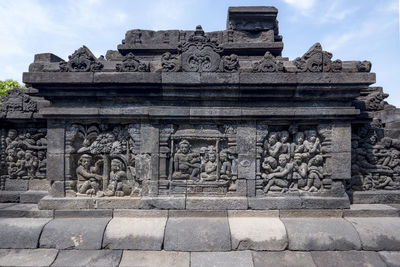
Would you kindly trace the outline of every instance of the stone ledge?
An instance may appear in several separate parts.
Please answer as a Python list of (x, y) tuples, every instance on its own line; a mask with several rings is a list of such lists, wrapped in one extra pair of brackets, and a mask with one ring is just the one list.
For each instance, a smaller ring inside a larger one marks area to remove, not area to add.
[(350, 195), (353, 204), (393, 204), (397, 203), (400, 204), (400, 191), (398, 190), (388, 191), (390, 190), (377, 190), (375, 191), (356, 191), (352, 192), (351, 197)]

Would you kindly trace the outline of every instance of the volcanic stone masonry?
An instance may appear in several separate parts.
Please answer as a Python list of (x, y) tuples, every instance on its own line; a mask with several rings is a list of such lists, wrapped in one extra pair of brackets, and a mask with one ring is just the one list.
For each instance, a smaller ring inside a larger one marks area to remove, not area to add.
[(228, 13), (226, 31), (204, 32), (200, 25), (194, 30), (169, 30), (163, 31), (129, 30), (116, 50), (110, 50), (98, 59), (85, 45), (78, 49), (66, 61), (50, 53), (38, 54), (23, 77), (27, 90), (15, 89), (8, 92), (0, 104), (1, 130), (1, 193), (15, 196), (15, 201), (27, 192), (48, 190), (48, 195), (39, 202), (40, 209), (78, 208), (117, 209), (139, 208), (178, 209), (255, 209), (348, 208), (351, 203), (395, 203), (400, 201), (400, 111), (384, 101), (387, 96), (380, 87), (370, 87), (376, 80), (369, 61), (344, 61), (336, 59), (317, 42), (302, 56), (292, 60), (282, 56), (283, 43), (278, 31), (277, 10), (273, 7), (230, 7)]

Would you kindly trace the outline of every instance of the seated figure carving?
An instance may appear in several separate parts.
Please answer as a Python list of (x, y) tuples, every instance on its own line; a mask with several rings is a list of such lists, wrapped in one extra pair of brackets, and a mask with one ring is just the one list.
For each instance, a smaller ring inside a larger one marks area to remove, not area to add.
[(199, 154), (191, 151), (190, 143), (186, 140), (182, 140), (178, 145), (178, 149), (174, 156), (174, 171), (171, 177), (176, 180), (188, 180), (186, 179), (199, 180), (200, 167), (201, 159)]
[(200, 175), (201, 180), (199, 181), (216, 181), (218, 177), (217, 176), (217, 171), (218, 165), (216, 161), (216, 152), (214, 151), (210, 151), (208, 154), (208, 160), (205, 165), (204, 172), (203, 171)]
[(266, 183), (264, 190), (265, 193), (269, 192), (272, 186), (276, 186), (276, 189), (280, 188), (279, 189), (282, 193), (287, 191), (287, 189), (292, 179), (292, 172), (294, 165), (293, 163), (287, 161), (289, 160), (289, 154), (282, 154), (280, 155), (279, 156), (279, 166), (275, 169), (273, 173), (270, 173), (265, 176), (264, 183)]
[(111, 163), (110, 180), (107, 190), (104, 192), (105, 196), (115, 196), (119, 197), (126, 196), (130, 195), (131, 191), (131, 187), (126, 183), (127, 178), (127, 174), (124, 170), (124, 166), (123, 162), (119, 159), (112, 159)]
[(76, 170), (78, 180), (77, 187), (79, 193), (84, 194), (92, 195), (96, 194), (99, 190), (100, 184), (101, 179), (102, 181), (102, 176), (97, 174), (101, 160), (96, 162), (95, 167), (91, 167), (92, 161), (92, 156), (87, 154), (83, 154), (79, 159), (78, 164), (79, 165)]

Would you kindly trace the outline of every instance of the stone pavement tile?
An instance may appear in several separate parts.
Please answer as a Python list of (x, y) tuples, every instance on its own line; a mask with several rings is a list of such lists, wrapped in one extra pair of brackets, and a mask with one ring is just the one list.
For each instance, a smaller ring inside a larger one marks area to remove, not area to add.
[(0, 249), (0, 266), (50, 266), (53, 262), (57, 255), (58, 250), (52, 249)]
[(390, 267), (400, 267), (400, 251), (381, 251), (379, 253), (384, 262)]
[[(133, 210), (126, 210), (125, 215), (130, 217), (117, 217), (118, 212), (115, 213), (115, 217), (111, 220), (106, 229), (103, 242), (103, 248), (112, 249), (152, 250), (161, 250), (164, 236), (165, 227), (167, 220), (168, 211), (156, 210), (151, 211)], [(124, 210), (119, 212), (120, 213), (124, 214)]]
[(400, 251), (400, 217), (370, 217), (366, 218), (354, 217), (345, 218), (352, 223), (357, 231), (360, 237), (362, 245), (363, 250), (367, 250), (382, 251), (387, 250), (391, 251), (395, 250)]
[(231, 241), (228, 220), (226, 211), (170, 211), (166, 227), (164, 241), (164, 250), (185, 251), (231, 251)]
[(60, 250), (58, 255), (55, 261), (51, 266), (66, 267), (66, 266), (99, 267), (103, 266), (112, 267), (117, 266), (120, 262), (122, 254), (122, 250)]
[(396, 208), (389, 206), (391, 205), (379, 204), (352, 204), (349, 209), (344, 209), (342, 214), (346, 217), (388, 217), (399, 216), (398, 210)]
[(190, 252), (159, 251), (132, 251), (124, 250), (121, 262), (119, 266), (122, 267), (143, 267), (141, 266), (150, 267), (190, 267)]
[(271, 212), (267, 211), (228, 211), (228, 218), (231, 235), (232, 247), (233, 250), (245, 250), (249, 249), (254, 250), (284, 250), (288, 243), (288, 241), (285, 227), (281, 220), (277, 217), (270, 217)]
[(48, 223), (44, 228), (40, 240), (40, 247), (45, 248), (70, 249), (100, 249), (104, 231), (107, 224), (110, 220), (110, 218), (58, 218), (60, 219), (55, 219)]
[(40, 235), (44, 226), (50, 221), (50, 219), (38, 218), (0, 218), (0, 248), (37, 248), (38, 243)]
[(362, 266), (381, 267), (385, 267), (386, 265), (379, 256), (377, 252), (367, 251), (314, 251), (310, 253), (315, 263), (318, 267), (349, 267)]
[(191, 252), (191, 267), (234, 267), (232, 266), (239, 267), (254, 267), (253, 263), (252, 256), (250, 251), (234, 251), (230, 252)]
[(313, 250), (359, 250), (361, 247), (361, 243), (357, 233), (351, 223), (341, 218), (281, 218), (286, 227), (289, 241), (289, 250), (302, 250), (306, 251)]
[(310, 252), (306, 252), (284, 251), (277, 252), (252, 252), (254, 265), (256, 267), (274, 267), (278, 266), (293, 267), (316, 267), (311, 256)]

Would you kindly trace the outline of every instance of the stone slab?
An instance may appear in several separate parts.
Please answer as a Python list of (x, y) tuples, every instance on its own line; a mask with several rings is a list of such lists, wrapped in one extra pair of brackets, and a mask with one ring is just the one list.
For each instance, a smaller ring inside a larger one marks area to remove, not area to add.
[(397, 250), (400, 251), (400, 217), (381, 217), (383, 218), (375, 217), (364, 218), (356, 217), (349, 217), (345, 219), (349, 221), (353, 224), (359, 235), (361, 240), (363, 250), (372, 250), (377, 251), (384, 250), (393, 251)]
[(301, 250), (305, 251), (314, 250), (359, 250), (361, 247), (361, 243), (357, 233), (352, 225), (347, 221), (341, 218), (306, 218), (281, 218), (286, 227), (289, 241), (289, 246), (287, 247), (291, 250)]
[(231, 243), (227, 213), (222, 211), (169, 211), (169, 218), (166, 226), (164, 242), (164, 250), (183, 251), (227, 251), (231, 250)]
[(58, 251), (54, 249), (0, 249), (0, 266), (25, 266), (29, 267), (34, 266), (49, 266), (52, 264), (58, 253)]
[(10, 191), (24, 191), (28, 190), (29, 182), (29, 180), (21, 179), (12, 179), (9, 178), (5, 179), (5, 190)]
[(234, 266), (247, 267), (254, 267), (253, 263), (252, 256), (250, 251), (237, 251), (233, 252), (191, 252), (191, 267), (209, 267), (213, 266), (217, 267), (230, 267)]
[(379, 256), (377, 252), (359, 251), (312, 251), (311, 254), (314, 261), (317, 266), (338, 266), (345, 267), (364, 266), (385, 267), (386, 265)]
[(252, 252), (254, 267), (274, 267), (278, 266), (293, 267), (316, 267), (311, 256), (311, 252), (306, 252), (284, 251), (279, 252)]
[(19, 218), (23, 217), (38, 218), (52, 218), (53, 216), (53, 211), (51, 210), (39, 210), (36, 204), (15, 204), (15, 205), (1, 209), (0, 210), (0, 217)]
[(71, 197), (55, 198), (50, 196), (46, 196), (39, 201), (38, 205), (39, 209), (44, 209), (42, 210), (51, 209), (55, 210), (58, 209), (76, 209), (74, 210), (83, 209), (89, 209), (94, 208), (94, 200), (93, 198), (85, 197)]
[(20, 194), (23, 192), (21, 191), (0, 191), (0, 203), (18, 203), (20, 200)]
[(276, 217), (268, 217), (260, 213), (257, 215), (248, 216), (248, 215), (233, 211), (234, 212), (228, 212), (228, 217), (231, 236), (232, 248), (234, 250), (283, 250), (287, 247), (288, 241), (285, 227), (281, 220)]
[(108, 225), (105, 232), (102, 247), (109, 249), (121, 249), (144, 250), (161, 250), (164, 238), (164, 232), (167, 219), (167, 211), (162, 214), (157, 211), (158, 215), (148, 216), (116, 217), (111, 220)]
[(319, 209), (314, 209), (316, 210), (310, 209), (307, 210), (303, 209), (297, 209), (293, 210), (279, 210), (279, 217), (283, 218), (304, 217), (332, 217), (341, 218), (343, 215), (343, 210), (339, 210)]
[(286, 209), (298, 209), (302, 208), (301, 200), (300, 197), (292, 196), (288, 197), (262, 197), (248, 198), (248, 204), (250, 209), (271, 209), (275, 210)]
[(0, 209), (2, 209), (16, 205), (18, 204), (14, 203), (0, 203)]
[(352, 204), (348, 210), (343, 210), (343, 215), (346, 217), (395, 217), (399, 216), (398, 210), (395, 208), (388, 205), (382, 204)]
[(341, 197), (316, 196), (301, 196), (301, 203), (303, 209), (345, 209), (350, 207), (350, 201), (347, 195)]
[(400, 252), (398, 251), (380, 251), (379, 254), (388, 267), (399, 267), (400, 265)]
[(94, 199), (94, 207), (98, 209), (138, 209), (140, 206), (140, 198), (138, 197), (108, 197), (106, 198), (98, 198)]
[(178, 267), (190, 267), (190, 253), (186, 252), (162, 251), (124, 251), (122, 257), (121, 262), (119, 266), (121, 267), (142, 266), (149, 266)]
[(356, 191), (352, 193), (352, 203), (355, 204), (400, 204), (400, 190), (377, 190), (375, 191)]
[(186, 209), (189, 210), (228, 210), (232, 209), (245, 210), (248, 208), (247, 198), (243, 197), (186, 197)]
[(101, 245), (103, 237), (104, 230), (107, 224), (110, 220), (110, 218), (59, 218), (60, 219), (55, 219), (48, 223), (44, 228), (40, 240), (40, 247), (43, 248), (72, 249), (101, 249)]
[(122, 251), (118, 250), (61, 250), (58, 255), (55, 261), (51, 266), (56, 266), (63, 267), (67, 266), (98, 267), (98, 266), (117, 267), (121, 259)]
[(83, 209), (79, 210), (54, 210), (54, 217), (57, 218), (109, 218), (113, 217), (113, 211), (110, 209)]
[(22, 193), (20, 196), (20, 202), (23, 203), (33, 203), (37, 204), (40, 200), (41, 199), (47, 195), (49, 193), (46, 191), (29, 191)]
[(38, 243), (40, 235), (44, 226), (50, 221), (50, 219), (38, 218), (2, 218), (0, 221), (0, 248), (37, 248)]
[(140, 203), (140, 209), (166, 209), (164, 210), (173, 209), (185, 209), (185, 197), (171, 197), (160, 196), (156, 197), (142, 197)]

